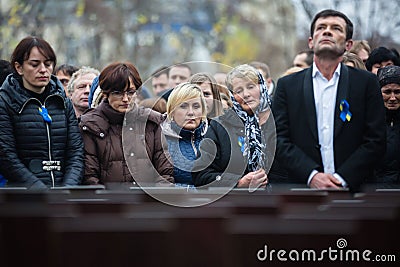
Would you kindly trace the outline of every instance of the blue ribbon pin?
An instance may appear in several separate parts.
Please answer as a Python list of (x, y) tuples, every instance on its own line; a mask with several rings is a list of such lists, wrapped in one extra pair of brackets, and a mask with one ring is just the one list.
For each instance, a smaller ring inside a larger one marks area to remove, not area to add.
[(5, 186), (7, 182), (7, 181), (0, 173), (0, 187), (5, 187)]
[(39, 107), (39, 113), (43, 118), (45, 122), (50, 123), (52, 122), (52, 118), (51, 117), (48, 113), (47, 109), (43, 106), (41, 107)]
[(352, 114), (349, 109), (349, 104), (346, 100), (342, 100), (340, 103), (340, 111), (341, 111), (340, 115), (340, 119), (344, 122), (347, 120), (348, 121), (350, 121), (352, 116)]

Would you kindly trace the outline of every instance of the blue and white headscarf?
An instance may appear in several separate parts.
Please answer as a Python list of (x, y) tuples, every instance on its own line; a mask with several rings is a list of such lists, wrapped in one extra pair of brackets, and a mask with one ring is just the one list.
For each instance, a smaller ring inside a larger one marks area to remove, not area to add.
[(233, 105), (233, 109), (243, 121), (245, 126), (245, 137), (246, 141), (244, 145), (243, 156), (247, 157), (248, 161), (248, 171), (255, 171), (261, 168), (265, 168), (264, 164), (265, 160), (265, 152), (266, 144), (262, 142), (262, 136), (261, 129), (259, 123), (259, 113), (265, 112), (270, 108), (271, 104), (271, 100), (268, 94), (267, 86), (266, 85), (263, 76), (258, 71), (258, 79), (260, 86), (260, 104), (256, 110), (253, 115), (248, 115), (246, 111), (244, 111), (240, 104), (236, 100), (232, 94), (230, 95)]

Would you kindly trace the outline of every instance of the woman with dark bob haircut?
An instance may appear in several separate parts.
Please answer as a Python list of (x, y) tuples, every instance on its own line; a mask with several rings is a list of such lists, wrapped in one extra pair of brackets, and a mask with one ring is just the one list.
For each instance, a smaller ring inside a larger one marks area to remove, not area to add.
[(173, 167), (170, 161), (169, 154), (164, 154), (161, 138), (161, 129), (159, 125), (164, 119), (161, 114), (148, 108), (140, 107), (134, 102), (143, 83), (137, 69), (131, 62), (115, 62), (105, 67), (99, 75), (99, 85), (103, 94), (103, 101), (95, 109), (90, 109), (82, 115), (80, 125), (85, 147), (85, 167), (84, 184), (104, 184), (108, 188), (130, 187), (139, 182), (150, 184), (169, 184), (173, 182)]
[(20, 41), (12, 54), (11, 63), (15, 73), (7, 77), (0, 90), (0, 172), (8, 181), (6, 186), (14, 186), (25, 187), (29, 189), (46, 189), (50, 187), (75, 185), (79, 184), (83, 175), (83, 145), (72, 103), (66, 96), (62, 84), (52, 73), (56, 63), (56, 56), (50, 45), (44, 40), (38, 37), (29, 36)]

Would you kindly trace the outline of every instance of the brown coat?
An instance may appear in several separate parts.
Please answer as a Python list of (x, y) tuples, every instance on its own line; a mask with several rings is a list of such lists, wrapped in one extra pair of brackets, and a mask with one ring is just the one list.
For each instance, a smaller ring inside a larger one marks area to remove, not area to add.
[(145, 108), (136, 108), (126, 115), (116, 111), (106, 102), (102, 102), (97, 108), (89, 110), (82, 115), (80, 125), (85, 147), (85, 167), (84, 184), (90, 184), (124, 182), (130, 183), (137, 182), (141, 185), (154, 185), (154, 183), (173, 183), (173, 168), (168, 152), (164, 152), (161, 136), (161, 129), (159, 125), (164, 120), (161, 114)]

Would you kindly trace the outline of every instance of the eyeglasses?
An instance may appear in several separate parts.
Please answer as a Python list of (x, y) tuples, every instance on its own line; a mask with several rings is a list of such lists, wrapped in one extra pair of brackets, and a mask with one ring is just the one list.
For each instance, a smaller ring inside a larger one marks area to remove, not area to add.
[(137, 92), (137, 90), (129, 90), (127, 91), (112, 91), (111, 94), (113, 97), (120, 99), (124, 99), (123, 98), (125, 95), (126, 94), (128, 98), (132, 98)]

